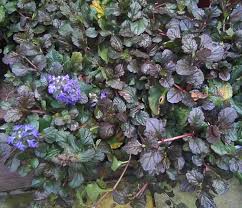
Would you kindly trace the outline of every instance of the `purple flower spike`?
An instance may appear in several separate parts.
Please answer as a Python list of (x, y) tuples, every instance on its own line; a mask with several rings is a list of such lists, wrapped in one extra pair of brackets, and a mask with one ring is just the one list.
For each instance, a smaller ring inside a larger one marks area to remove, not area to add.
[(103, 91), (100, 93), (100, 99), (104, 99), (107, 98), (108, 95), (107, 92)]
[(32, 139), (28, 139), (27, 142), (29, 147), (32, 148), (36, 148), (38, 145), (39, 144), (35, 141), (37, 140)]
[(27, 148), (26, 147), (21, 141), (19, 141), (15, 144), (14, 145), (15, 147), (20, 150), (23, 151)]
[(38, 131), (35, 127), (30, 124), (26, 124), (22, 125), (18, 125), (14, 126), (12, 134), (7, 138), (7, 143), (14, 146), (15, 147), (21, 151), (25, 151), (28, 147), (33, 148), (39, 147), (38, 146), (38, 144), (37, 139), (40, 135)]
[(11, 136), (10, 135), (7, 139), (7, 143), (9, 144), (13, 144), (13, 142), (15, 138)]
[(53, 95), (54, 98), (59, 101), (65, 104), (70, 105), (75, 105), (77, 102), (82, 101), (83, 97), (83, 93), (81, 92), (80, 87), (78, 81), (74, 79), (69, 79), (71, 78), (67, 75), (63, 76), (57, 76), (57, 77), (49, 75), (48, 78), (49, 85), (48, 86), (48, 92)]

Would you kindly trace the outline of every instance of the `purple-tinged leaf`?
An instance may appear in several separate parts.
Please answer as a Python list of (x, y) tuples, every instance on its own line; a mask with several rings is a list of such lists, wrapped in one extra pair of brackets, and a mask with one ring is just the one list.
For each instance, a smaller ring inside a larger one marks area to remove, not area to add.
[(110, 40), (111, 46), (117, 51), (121, 52), (123, 49), (123, 45), (121, 39), (117, 36), (112, 36)]
[(198, 127), (202, 127), (204, 124), (204, 119), (205, 119), (203, 111), (199, 108), (193, 108), (189, 115), (188, 119), (188, 123), (189, 122), (191, 126)]
[(183, 192), (194, 192), (196, 188), (195, 186), (189, 183), (187, 179), (185, 179), (181, 182), (180, 186), (180, 190)]
[(186, 177), (189, 183), (193, 185), (197, 185), (196, 186), (202, 183), (204, 178), (203, 174), (201, 173), (197, 170), (193, 169), (194, 170), (189, 171), (186, 173)]
[(204, 79), (204, 75), (203, 72), (199, 69), (197, 68), (192, 75), (189, 75), (186, 79), (187, 83), (194, 85), (196, 87), (198, 87), (203, 84), (205, 77)]
[(203, 48), (201, 49), (196, 52), (196, 56), (198, 60), (205, 62), (210, 55), (211, 57), (211, 50), (207, 48)]
[(185, 54), (186, 53), (191, 54), (195, 53), (195, 50), (196, 52), (198, 46), (195, 40), (196, 39), (192, 39), (195, 37), (191, 34), (188, 34), (182, 37), (182, 48)]
[(238, 115), (235, 109), (231, 107), (226, 107), (228, 108), (225, 108), (219, 112), (218, 119), (218, 125), (219, 129), (223, 132), (225, 132), (232, 128), (233, 128), (234, 123), (238, 116)]
[(190, 75), (194, 74), (197, 69), (197, 67), (191, 65), (188, 60), (184, 59), (182, 59), (178, 61), (177, 60), (176, 69), (177, 74), (182, 75)]
[(170, 88), (167, 94), (167, 98), (168, 102), (174, 104), (174, 103), (178, 103), (182, 100), (183, 96), (182, 92), (179, 90), (175, 88)]
[(152, 150), (145, 152), (141, 154), (140, 159), (140, 161), (139, 159), (141, 165), (145, 171), (149, 171), (150, 172), (155, 171), (158, 164), (162, 161), (163, 157), (160, 151), (158, 150), (150, 151)]
[(189, 147), (192, 153), (195, 154), (207, 154), (209, 151), (209, 147), (202, 139), (198, 138), (193, 138), (195, 139), (189, 139)]
[(229, 186), (228, 183), (222, 180), (216, 179), (215, 178), (212, 182), (212, 187), (213, 185), (214, 190), (217, 194), (222, 195), (228, 191), (229, 190)]
[(166, 34), (167, 34), (168, 37), (172, 40), (174, 40), (178, 38), (181, 38), (180, 30), (179, 27), (172, 27), (168, 29)]
[(142, 144), (136, 139), (131, 139), (122, 149), (126, 152), (128, 153), (126, 154), (131, 154), (136, 155), (142, 151)]
[(207, 133), (206, 138), (208, 142), (213, 144), (218, 142), (220, 141), (221, 133), (219, 129), (216, 125), (210, 125), (207, 130)]
[(146, 136), (151, 139), (157, 138), (164, 132), (165, 128), (165, 123), (161, 120), (154, 118), (150, 118), (146, 120), (145, 134)]
[(202, 192), (199, 196), (199, 200), (200, 208), (216, 208), (216, 205), (213, 199), (208, 193)]

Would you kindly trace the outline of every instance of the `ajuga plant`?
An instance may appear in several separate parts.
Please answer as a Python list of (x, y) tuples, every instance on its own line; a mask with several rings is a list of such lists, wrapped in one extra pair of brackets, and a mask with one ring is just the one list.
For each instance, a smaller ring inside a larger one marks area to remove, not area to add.
[[(1, 36), (5, 44), (1, 49), (3, 63), (9, 67), (2, 81), (12, 89), (11, 96), (6, 99), (1, 99), (1, 108), (5, 113), (1, 128), (1, 143), (2, 153), (8, 156), (5, 163), (14, 171), (18, 171), (21, 175), (34, 174), (33, 185), (38, 200), (49, 198), (52, 202), (60, 198), (63, 202), (62, 206), (99, 207), (107, 194), (112, 192), (114, 200), (120, 204), (128, 204), (133, 207), (149, 207), (147, 193), (153, 196), (157, 193), (169, 193), (175, 185), (180, 187), (180, 191), (192, 192), (198, 198), (193, 207), (209, 208), (216, 207), (214, 196), (223, 194), (229, 190), (228, 178), (237, 177), (242, 181), (242, 90), (242, 5), (240, 1), (220, 0), (211, 0), (207, 8), (201, 8), (197, 0), (172, 0), (166, 1), (144, 0), (31, 0), (0, 0), (0, 18)], [(106, 179), (100, 171), (100, 166), (116, 184), (110, 189), (105, 185)], [(186, 202), (180, 204), (172, 200), (168, 202), (170, 207), (187, 207)]]

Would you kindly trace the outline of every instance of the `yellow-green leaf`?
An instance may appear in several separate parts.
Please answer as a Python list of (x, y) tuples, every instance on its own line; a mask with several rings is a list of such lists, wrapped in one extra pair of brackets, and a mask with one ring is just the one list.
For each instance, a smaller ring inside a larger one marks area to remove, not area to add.
[(232, 86), (228, 83), (222, 86), (223, 87), (218, 88), (218, 93), (222, 98), (223, 101), (230, 99), (233, 95), (233, 93)]
[(160, 111), (160, 105), (162, 105), (165, 101), (165, 95), (167, 91), (166, 89), (160, 86), (155, 86), (151, 88), (150, 87), (148, 100), (149, 102), (149, 106), (151, 110), (154, 115), (159, 115)]

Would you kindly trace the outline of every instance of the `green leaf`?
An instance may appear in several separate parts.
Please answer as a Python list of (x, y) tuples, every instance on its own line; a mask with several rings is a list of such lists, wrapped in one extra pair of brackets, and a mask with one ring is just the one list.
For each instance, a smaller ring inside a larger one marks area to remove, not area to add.
[(12, 160), (10, 168), (10, 171), (13, 172), (17, 171), (18, 167), (19, 169), (20, 164), (20, 160), (15, 157), (12, 159)]
[(160, 111), (160, 105), (164, 103), (165, 99), (165, 95), (167, 90), (166, 89), (159, 86), (156, 86), (151, 88), (150, 87), (148, 100), (149, 102), (149, 106), (151, 110), (154, 115), (159, 115)]
[(52, 193), (57, 194), (60, 190), (60, 182), (57, 182), (53, 180), (49, 181), (47, 181), (44, 185), (44, 189), (47, 194), (51, 194)]
[(102, 60), (105, 61), (106, 65), (107, 64), (109, 60), (108, 55), (108, 50), (109, 52), (108, 47), (98, 47), (98, 53)]
[(16, 11), (17, 7), (16, 9), (17, 5), (17, 1), (13, 1), (11, 2), (7, 2), (4, 6), (8, 14), (10, 14)]
[(12, 109), (8, 110), (6, 114), (4, 116), (4, 120), (7, 122), (15, 122), (21, 119), (23, 115), (19, 109)]
[(193, 126), (199, 128), (205, 125), (204, 119), (205, 119), (203, 111), (199, 108), (193, 108), (189, 115), (188, 120), (188, 121), (192, 127)]
[(146, 29), (149, 24), (149, 20), (145, 18), (142, 18), (134, 22), (132, 22), (130, 23), (131, 29), (131, 30), (135, 35), (139, 35), (143, 33)]
[(42, 118), (39, 118), (39, 131), (41, 131), (49, 127), (51, 123), (52, 119), (52, 117), (48, 115), (44, 115)]
[(232, 98), (233, 94), (233, 90), (231, 85), (228, 83), (225, 84), (218, 88), (218, 94), (221, 96), (223, 101), (230, 100), (228, 99)]
[(39, 116), (35, 114), (33, 115), (29, 115), (26, 120), (28, 120), (26, 121), (37, 129), (39, 129)]
[(95, 150), (93, 149), (89, 149), (85, 151), (84, 151), (80, 153), (79, 152), (78, 158), (80, 162), (87, 162), (92, 161), (95, 156)]
[(19, 170), (18, 168), (18, 174), (19, 172), (20, 176), (24, 176), (23, 177), (28, 175), (32, 170), (33, 169), (29, 166), (20, 166)]
[(73, 176), (72, 180), (69, 182), (69, 186), (72, 188), (78, 188), (84, 181), (84, 179), (81, 173), (75, 173)]
[(90, 131), (90, 130), (85, 128), (81, 128), (80, 130), (79, 128), (78, 135), (79, 139), (80, 137), (80, 142), (84, 145), (92, 145), (93, 143), (94, 136), (93, 135)]
[(69, 132), (65, 131), (59, 131), (53, 127), (48, 127), (50, 128), (47, 128), (43, 130), (45, 139), (48, 143), (58, 142), (59, 143), (63, 142), (67, 142), (67, 139), (70, 134)]
[(5, 8), (2, 6), (0, 6), (0, 23), (3, 23), (5, 19)]
[(113, 104), (116, 109), (120, 112), (125, 112), (126, 110), (126, 106), (124, 101), (119, 97), (115, 97), (113, 101)]
[(82, 70), (82, 65), (83, 57), (81, 52), (73, 52), (71, 58), (71, 65), (74, 69), (78, 70)]
[(59, 53), (59, 52), (54, 49), (50, 49), (46, 56), (48, 60), (52, 63), (53, 62), (57, 62), (62, 63), (63, 61), (63, 55)]
[(88, 28), (85, 32), (86, 36), (90, 38), (96, 38), (98, 34), (98, 33), (95, 29), (94, 27), (92, 27)]
[(232, 107), (236, 110), (238, 114), (242, 115), (242, 95), (238, 95), (240, 96), (234, 96), (233, 99), (230, 100), (231, 107)]
[(237, 65), (233, 67), (233, 72), (232, 70), (231, 76), (230, 83), (234, 83), (236, 80), (240, 80), (242, 77), (242, 65)]
[(32, 158), (34, 159), (31, 159), (30, 163), (32, 168), (34, 169), (38, 167), (39, 163), (39, 160), (36, 158)]
[(68, 23), (63, 23), (65, 24), (61, 25), (58, 31), (60, 35), (66, 37), (70, 36), (73, 31), (73, 30), (72, 26)]
[(122, 166), (123, 162), (118, 160), (115, 156), (113, 156), (111, 168), (113, 171), (116, 171), (118, 168)]
[(98, 198), (101, 193), (105, 192), (105, 190), (100, 188), (96, 182), (90, 184), (88, 184), (85, 189), (88, 197), (92, 202), (96, 202)]
[(50, 104), (51, 104), (51, 107), (55, 109), (64, 108), (64, 104), (61, 104), (63, 103), (56, 101), (58, 100), (52, 100)]
[(42, 186), (44, 182), (44, 178), (34, 178), (32, 181), (32, 182), (31, 186), (36, 188), (37, 187), (41, 187), (41, 184)]
[(211, 145), (211, 149), (216, 153), (221, 156), (225, 155), (229, 155), (232, 154), (232, 155), (236, 152), (236, 148), (232, 145), (230, 145), (226, 144), (226, 145), (221, 141), (219, 142), (218, 142), (215, 144)]

